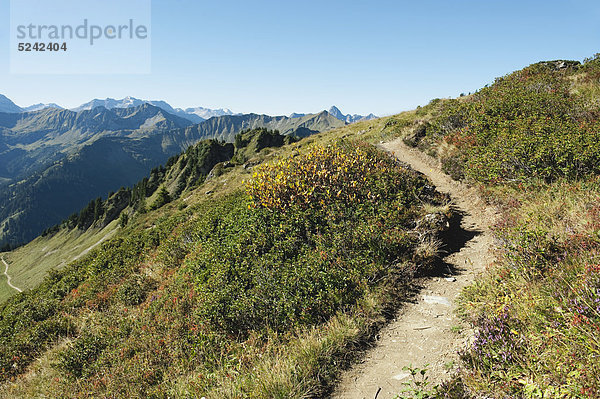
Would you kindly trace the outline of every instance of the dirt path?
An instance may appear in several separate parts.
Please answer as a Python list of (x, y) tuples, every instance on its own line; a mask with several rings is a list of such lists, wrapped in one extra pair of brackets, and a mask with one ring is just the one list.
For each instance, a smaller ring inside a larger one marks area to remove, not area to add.
[(448, 274), (425, 281), (422, 288), (413, 301), (404, 305), (395, 319), (382, 329), (373, 348), (368, 350), (363, 361), (344, 373), (339, 384), (332, 397), (336, 399), (384, 399), (393, 398), (407, 388), (403, 383), (410, 380), (409, 374), (403, 370), (403, 366), (423, 367), (427, 364), (429, 379), (433, 384), (441, 382), (447, 378), (458, 361), (457, 351), (463, 347), (472, 334), (454, 314), (456, 299), (463, 288), (473, 282), (475, 276), (485, 268), (493, 259), (491, 251), (493, 240), (489, 228), (496, 216), (494, 210), (487, 207), (474, 190), (454, 181), (442, 172), (438, 162), (417, 150), (411, 149), (399, 139), (382, 145), (383, 149), (394, 153), (399, 160), (408, 164), (414, 169), (428, 176), (436, 186), (438, 191), (449, 193), (453, 201), (454, 209), (463, 215), (459, 225), (449, 233), (452, 254), (443, 259), (448, 267)]
[(1, 259), (5, 266), (5, 269), (4, 274), (7, 278), (7, 284), (12, 288), (19, 292), (23, 292), (21, 291), (23, 290), (15, 286), (11, 283), (11, 278), (8, 273), (8, 269), (9, 265), (8, 264), (2, 256), (2, 259)]

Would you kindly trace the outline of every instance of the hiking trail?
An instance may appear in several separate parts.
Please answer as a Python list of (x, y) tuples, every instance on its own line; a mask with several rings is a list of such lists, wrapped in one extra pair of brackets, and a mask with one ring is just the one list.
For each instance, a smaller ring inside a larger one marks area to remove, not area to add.
[(21, 291), (23, 290), (15, 286), (11, 283), (11, 278), (9, 274), (8, 273), (8, 269), (9, 265), (5, 260), (3, 257), (1, 259), (5, 266), (5, 269), (4, 274), (6, 277), (8, 286), (19, 292), (23, 292)]
[(401, 161), (427, 176), (440, 192), (448, 193), (451, 197), (454, 213), (458, 214), (458, 220), (447, 233), (447, 256), (443, 258), (445, 271), (438, 276), (425, 279), (416, 295), (401, 306), (395, 317), (379, 331), (372, 348), (366, 350), (364, 358), (343, 373), (331, 397), (335, 399), (391, 399), (407, 388), (403, 383), (411, 381), (409, 372), (402, 370), (404, 366), (423, 368), (427, 365), (430, 387), (447, 379), (458, 364), (458, 352), (471, 339), (473, 332), (455, 315), (456, 301), (462, 289), (472, 283), (476, 275), (482, 272), (493, 260), (492, 250), (494, 242), (490, 229), (496, 217), (496, 211), (480, 199), (476, 190), (453, 180), (442, 171), (438, 161), (404, 144), (400, 138), (380, 145), (381, 148), (393, 154)]

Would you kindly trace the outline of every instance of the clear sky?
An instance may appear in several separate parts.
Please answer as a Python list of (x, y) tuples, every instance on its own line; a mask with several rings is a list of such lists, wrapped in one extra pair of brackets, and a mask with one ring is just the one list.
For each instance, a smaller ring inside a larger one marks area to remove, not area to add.
[(121, 98), (129, 95), (150, 100), (164, 100), (176, 107), (203, 106), (213, 108), (227, 107), (236, 112), (254, 112), (276, 115), (297, 112), (316, 112), (334, 104), (347, 113), (388, 115), (427, 103), (432, 98), (454, 96), (478, 89), (495, 78), (540, 60), (563, 59), (582, 59), (600, 51), (600, 1), (457, 0), (369, 1), (308, 0), (302, 1), (270, 0), (240, 1), (152, 0), (152, 62), (150, 74), (62, 75), (17, 75), (9, 72), (9, 0), (0, 0), (0, 92), (22, 107), (40, 102), (54, 102), (67, 107), (74, 107), (93, 98)]

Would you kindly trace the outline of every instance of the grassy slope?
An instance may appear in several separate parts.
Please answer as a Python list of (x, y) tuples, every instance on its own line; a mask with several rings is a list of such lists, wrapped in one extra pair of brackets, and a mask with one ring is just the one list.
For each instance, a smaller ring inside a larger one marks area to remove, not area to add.
[[(77, 230), (63, 230), (53, 236), (40, 237), (20, 248), (4, 255), (5, 259), (9, 264), (9, 274), (14, 285), (24, 290), (34, 288), (47, 276), (48, 270), (53, 269), (58, 269), (86, 254), (90, 248), (94, 248), (101, 240), (111, 237), (115, 232), (118, 224), (116, 220), (102, 229), (91, 229), (83, 233)], [(4, 283), (0, 288), (0, 297), (6, 299), (17, 292)]]
[[(217, 389), (206, 394), (212, 397), (238, 397), (250, 394), (259, 397), (299, 397), (329, 385), (336, 372), (336, 359), (351, 348), (355, 341), (369, 334), (374, 325), (381, 322), (390, 300), (388, 290), (372, 290), (362, 298), (357, 308), (333, 315), (326, 323), (291, 330), (284, 334), (259, 330), (240, 342), (228, 339), (213, 346), (231, 354), (225, 358), (218, 354), (214, 364), (206, 360), (191, 364), (177, 355), (179, 324), (188, 322), (181, 318), (181, 308), (174, 316), (165, 306), (190, 293), (190, 301), (197, 301), (190, 291), (189, 273), (175, 265), (181, 261), (177, 242), (167, 238), (171, 230), (175, 238), (184, 233), (188, 226), (216, 204), (220, 204), (238, 190), (243, 181), (251, 178), (253, 170), (238, 166), (226, 174), (210, 179), (197, 189), (186, 193), (180, 199), (157, 210), (134, 218), (125, 230), (117, 233), (114, 240), (121, 240), (120, 248), (105, 243), (47, 281), (32, 296), (41, 305), (57, 295), (56, 287), (67, 284), (67, 296), (62, 299), (61, 315), (51, 316), (52, 320), (70, 320), (72, 327), (44, 326), (45, 334), (54, 334), (57, 328), (68, 336), (79, 330), (73, 338), (54, 340), (48, 351), (42, 351), (28, 371), (13, 384), (5, 385), (1, 393), (14, 397), (29, 397), (46, 393), (77, 392), (81, 396), (101, 388), (96, 394), (135, 397), (155, 394), (161, 396), (168, 392), (173, 396), (198, 395), (202, 386)], [(319, 134), (283, 148), (262, 150), (251, 162), (290, 158), (306, 151), (314, 144), (328, 145), (340, 138), (359, 139), (376, 142), (398, 134), (399, 125), (387, 123), (390, 118), (382, 118)], [(141, 306), (124, 305), (136, 291), (147, 279), (157, 285), (148, 286), (151, 295), (162, 299), (155, 304), (144, 301)], [(173, 358), (164, 369), (154, 363), (160, 359), (165, 337), (169, 337)], [(97, 372), (91, 370), (97, 347), (93, 340), (99, 335), (109, 347), (96, 366)], [(77, 374), (80, 356), (85, 360), (85, 379), (66, 378), (61, 363)], [(132, 351), (145, 359), (118, 360), (119, 350)], [(131, 342), (112, 332), (115, 326), (127, 327), (124, 331), (136, 337)], [(170, 375), (166, 381), (152, 389), (153, 378), (163, 378), (154, 371)], [(42, 241), (32, 243), (30, 249), (39, 251), (46, 246)], [(414, 113), (407, 113), (394, 119), (414, 120)], [(30, 357), (21, 358), (21, 349), (17, 349), (18, 362), (29, 362)], [(137, 281), (130, 288), (122, 289), (129, 281)], [(81, 242), (92, 242), (90, 237), (80, 237)], [(158, 248), (152, 246), (157, 237), (161, 243)], [(105, 372), (113, 375), (108, 381), (102, 376)], [(26, 338), (31, 330), (24, 330), (20, 335)], [(226, 338), (218, 334), (213, 338), (219, 341)], [(145, 246), (139, 254), (137, 242)], [(139, 343), (151, 345), (145, 349), (139, 347)], [(79, 285), (72, 278), (85, 283)], [(159, 351), (154, 355), (144, 352)]]
[[(76, 230), (70, 231), (64, 230), (53, 236), (39, 237), (26, 245), (8, 253), (1, 253), (5, 260), (9, 265), (9, 274), (14, 285), (24, 290), (36, 287), (47, 275), (49, 269), (60, 269), (70, 262), (85, 254), (87, 249), (95, 246), (106, 236), (110, 237), (116, 228), (116, 223), (112, 223), (101, 230), (93, 230), (83, 233)], [(0, 278), (0, 302), (1, 302), (18, 293), (6, 284), (6, 277), (2, 274)], [(2, 264), (2, 273), (5, 268)]]
[[(424, 136), (408, 140), (442, 159), (449, 173), (464, 176), (480, 188), (488, 200), (499, 205), (505, 216), (496, 230), (503, 244), (497, 263), (463, 295), (462, 313), (478, 330), (474, 346), (465, 351), (463, 372), (456, 378), (468, 391), (500, 397), (593, 397), (599, 394), (600, 367), (598, 363), (600, 312), (596, 305), (600, 298), (597, 258), (599, 252), (600, 211), (597, 206), (600, 196), (595, 157), (600, 155), (587, 139), (596, 133), (598, 86), (592, 78), (598, 69), (589, 66), (582, 70), (553, 71), (537, 67), (502, 81), (481, 93), (455, 101), (439, 101), (417, 111), (357, 124), (319, 135), (279, 150), (263, 149), (257, 160), (291, 157), (310, 143), (327, 144), (338, 138), (358, 137), (375, 142), (399, 135), (417, 132), (425, 124)], [(385, 294), (374, 292), (364, 298), (358, 311), (338, 314), (321, 326), (285, 335), (251, 336), (230, 352), (208, 376), (202, 368), (179, 374), (167, 387), (173, 397), (198, 394), (194, 387), (205, 386), (207, 378), (215, 389), (206, 395), (212, 397), (239, 397), (251, 394), (257, 397), (297, 397), (313, 395), (335, 375), (335, 367), (322, 359), (334, 359), (379, 322), (386, 302)], [(176, 213), (177, 208), (201, 206), (207, 201), (224, 198), (251, 177), (252, 170), (236, 167), (233, 171), (213, 179), (175, 203), (138, 218), (132, 227), (138, 230), (152, 228), (158, 216)], [(64, 339), (38, 359), (31, 372), (20, 378), (17, 385), (4, 387), (4, 393), (22, 397), (74, 388), (72, 380), (63, 381), (61, 372), (52, 366), (72, 344)], [(97, 375), (95, 382), (105, 391), (134, 397), (140, 395), (132, 382), (127, 392), (117, 390), (128, 385), (108, 384)], [(181, 276), (166, 273), (162, 285), (177, 291)], [(519, 153), (501, 152), (504, 162), (483, 162), (502, 148), (513, 149)], [(151, 261), (145, 274), (156, 276), (166, 272)], [(87, 321), (109, 317), (100, 311), (88, 310)], [(129, 320), (141, 319), (144, 310), (133, 308)], [(91, 390), (90, 380), (76, 380), (76, 387)], [(491, 130), (488, 126), (498, 126), (498, 120), (506, 129)], [(501, 147), (509, 141), (516, 145)]]
[[(113, 222), (101, 230), (93, 228), (84, 232), (77, 230), (62, 230), (57, 234), (46, 236), (41, 236), (14, 251), (2, 254), (10, 266), (10, 275), (14, 284), (23, 289), (29, 289), (35, 287), (46, 277), (49, 270), (61, 268), (78, 257), (89, 248), (94, 246), (105, 237), (113, 235), (118, 223)], [(239, 167), (232, 172), (207, 182), (202, 188), (185, 194), (184, 204), (197, 204), (216, 194), (228, 193), (240, 186), (244, 180), (250, 176), (250, 170)], [(312, 142), (322, 143), (340, 137), (368, 128), (375, 129), (378, 125), (357, 124), (347, 128), (330, 132), (325, 136), (316, 135), (295, 146), (277, 150), (276, 154), (284, 157), (302, 146)], [(6, 284), (6, 277), (0, 273), (0, 303), (17, 292)], [(151, 204), (156, 200), (157, 192), (146, 199), (147, 204)], [(273, 156), (268, 155), (271, 150), (266, 150), (260, 158), (269, 159)], [(210, 195), (205, 195), (210, 190)]]
[(600, 249), (598, 237), (598, 205), (600, 198), (600, 185), (597, 180), (576, 182), (561, 180), (549, 185), (543, 183), (533, 184), (524, 190), (507, 187), (485, 189), (484, 195), (503, 206), (503, 216), (497, 229), (497, 234), (505, 244), (498, 256), (498, 263), (464, 293), (461, 306), (464, 316), (479, 328), (475, 343), (465, 354), (466, 365), (463, 380), (476, 392), (488, 392), (494, 395), (522, 395), (526, 397), (562, 398), (567, 397), (598, 397), (600, 393), (600, 363), (597, 358), (600, 351), (600, 281), (597, 260)]
[(499, 207), (502, 215), (495, 230), (500, 244), (497, 261), (462, 296), (461, 313), (476, 329), (475, 341), (464, 351), (462, 369), (454, 382), (475, 396), (541, 398), (584, 398), (600, 396), (600, 271), (597, 258), (600, 251), (600, 229), (599, 139), (600, 59), (596, 57), (581, 66), (557, 69), (554, 62), (534, 65), (500, 79), (493, 85), (461, 100), (435, 101), (417, 112), (423, 121), (416, 125), (404, 141), (440, 158), (448, 174), (465, 179), (480, 188), (483, 197)]
[[(17, 287), (24, 289), (30, 289), (37, 286), (48, 274), (51, 269), (59, 270), (69, 263), (86, 255), (89, 251), (117, 233), (119, 222), (119, 214), (114, 212), (117, 205), (119, 210), (128, 205), (127, 192), (120, 191), (102, 202), (105, 211), (99, 217), (106, 226), (102, 228), (97, 228), (98, 220), (92, 228), (78, 226), (76, 221), (63, 222), (54, 233), (41, 236), (24, 246), (3, 255), (6, 260), (10, 265), (9, 273)], [(201, 152), (206, 156), (190, 153), (174, 158), (174, 163), (168, 168), (169, 176), (157, 177), (158, 184), (168, 186), (171, 193), (175, 192), (186, 167), (190, 169), (196, 167), (202, 168), (199, 173), (208, 174), (213, 164), (222, 159), (221, 147), (210, 140), (192, 148)], [(5, 299), (15, 294), (15, 290), (3, 282), (0, 286), (0, 295)], [(203, 177), (187, 174), (184, 183), (189, 184), (195, 184), (197, 178)], [(153, 194), (145, 199), (148, 204), (154, 203), (159, 191), (155, 189)], [(131, 208), (137, 205), (132, 198), (133, 204), (124, 210), (127, 215), (133, 212)], [(117, 218), (111, 222), (105, 219), (109, 213)]]
[[(18, 292), (8, 286), (6, 277), (3, 273), (0, 276), (0, 301), (4, 301), (9, 298), (13, 295), (17, 293)], [(4, 266), (2, 263), (2, 273), (4, 270)]]

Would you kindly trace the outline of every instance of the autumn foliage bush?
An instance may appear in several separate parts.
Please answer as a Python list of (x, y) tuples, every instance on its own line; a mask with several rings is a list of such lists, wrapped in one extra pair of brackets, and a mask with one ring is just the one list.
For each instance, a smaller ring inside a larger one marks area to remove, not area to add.
[(398, 165), (394, 159), (366, 144), (339, 143), (328, 147), (315, 147), (303, 154), (261, 167), (246, 186), (247, 194), (234, 196), (214, 211), (206, 215), (210, 234), (195, 232), (201, 243), (188, 257), (187, 262), (198, 277), (198, 289), (204, 299), (202, 308), (197, 311), (217, 329), (240, 335), (253, 331), (275, 330), (286, 331), (298, 326), (319, 324), (327, 320), (339, 311), (353, 306), (369, 292), (395, 276), (403, 275), (405, 283), (411, 272), (409, 264), (416, 239), (409, 233), (415, 217), (419, 215), (422, 201), (434, 201), (432, 189), (424, 178)]
[(416, 183), (415, 178), (408, 172), (399, 167), (393, 159), (381, 153), (367, 144), (340, 144), (327, 147), (315, 147), (306, 154), (267, 165), (254, 174), (253, 179), (248, 185), (247, 191), (251, 198), (253, 207), (283, 211), (295, 207), (302, 209), (312, 209), (341, 204), (351, 204), (353, 207), (380, 201), (388, 201), (389, 196), (407, 196), (405, 190)]

